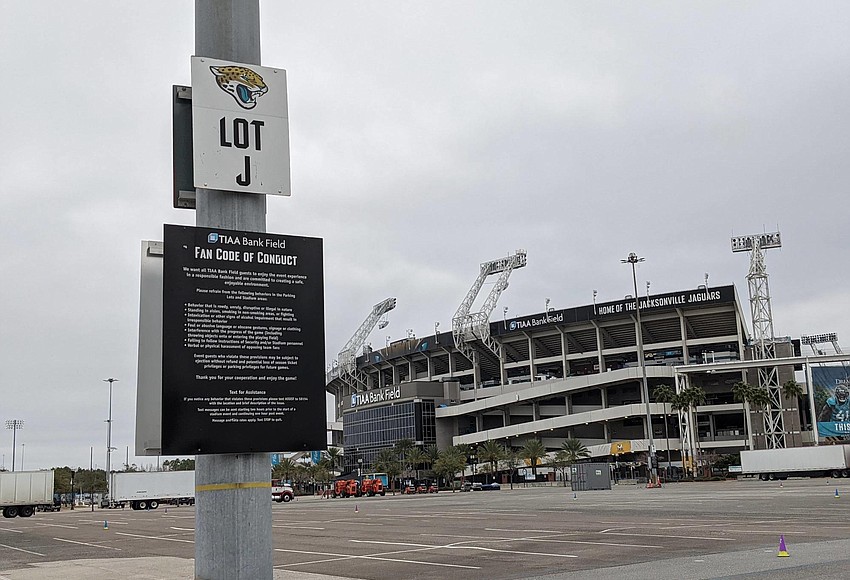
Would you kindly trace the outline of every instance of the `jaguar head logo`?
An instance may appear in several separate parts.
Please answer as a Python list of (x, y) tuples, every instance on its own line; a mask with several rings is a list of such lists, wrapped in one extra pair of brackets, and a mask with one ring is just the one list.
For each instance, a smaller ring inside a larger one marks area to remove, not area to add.
[(216, 82), (221, 89), (231, 95), (242, 108), (251, 109), (256, 106), (258, 98), (268, 92), (268, 87), (261, 76), (249, 68), (238, 66), (210, 66), (210, 70), (215, 76)]

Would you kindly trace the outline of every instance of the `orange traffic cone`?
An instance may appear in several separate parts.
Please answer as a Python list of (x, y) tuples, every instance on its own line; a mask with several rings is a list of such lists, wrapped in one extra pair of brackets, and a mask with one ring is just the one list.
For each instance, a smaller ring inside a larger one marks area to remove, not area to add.
[(780, 538), (778, 557), (787, 557), (791, 555), (787, 552), (786, 546), (783, 535), (781, 535)]

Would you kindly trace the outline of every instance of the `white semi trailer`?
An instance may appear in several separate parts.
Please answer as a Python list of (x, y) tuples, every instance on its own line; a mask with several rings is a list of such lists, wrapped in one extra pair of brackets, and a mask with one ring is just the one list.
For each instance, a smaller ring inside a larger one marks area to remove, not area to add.
[(123, 472), (114, 474), (113, 502), (124, 505), (129, 504), (132, 509), (139, 510), (156, 509), (162, 503), (183, 504), (194, 505), (195, 489), (195, 471), (164, 471), (162, 472)]
[(52, 511), (54, 507), (54, 471), (48, 471), (0, 472), (0, 508), (4, 517), (13, 518), (17, 516), (30, 517), (39, 509)]
[(741, 472), (745, 475), (757, 476), (762, 480), (784, 480), (790, 476), (807, 477), (830, 476), (836, 478), (850, 476), (850, 445), (825, 445), (821, 446), (741, 451)]

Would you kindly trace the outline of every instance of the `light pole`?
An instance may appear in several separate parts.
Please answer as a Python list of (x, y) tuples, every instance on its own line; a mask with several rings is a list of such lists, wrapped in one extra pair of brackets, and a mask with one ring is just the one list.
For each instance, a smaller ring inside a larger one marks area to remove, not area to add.
[(647, 430), (649, 450), (649, 460), (650, 480), (654, 485), (657, 481), (657, 462), (652, 428), (650, 404), (645, 363), (639, 300), (636, 279), (636, 263), (645, 261), (645, 258), (639, 257), (634, 253), (630, 253), (627, 258), (620, 261), (623, 263), (628, 263), (632, 266), (634, 290), (634, 295), (637, 325), (637, 329), (636, 333), (637, 337), (638, 358), (641, 372), (642, 384), (642, 395), (645, 401), (646, 413)]
[(107, 433), (107, 449), (106, 466), (107, 488), (107, 496), (110, 507), (112, 504), (112, 497), (111, 493), (112, 489), (111, 460), (111, 452), (113, 449), (111, 441), (112, 423), (112, 391), (113, 383), (118, 381), (118, 379), (110, 378), (102, 380), (109, 383), (109, 398), (108, 417), (107, 422), (108, 426)]
[(6, 420), (5, 425), (6, 429), (10, 429), (13, 431), (12, 464), (12, 472), (16, 471), (15, 470), (15, 463), (16, 441), (16, 431), (23, 428), (24, 424), (24, 420), (14, 419), (10, 420)]
[(545, 312), (546, 320), (548, 323), (549, 319), (549, 310), (550, 298), (545, 298)]
[(25, 470), (25, 462), (24, 464), (25, 456), (25, 443), (22, 443), (22, 454), (21, 467), (22, 471)]

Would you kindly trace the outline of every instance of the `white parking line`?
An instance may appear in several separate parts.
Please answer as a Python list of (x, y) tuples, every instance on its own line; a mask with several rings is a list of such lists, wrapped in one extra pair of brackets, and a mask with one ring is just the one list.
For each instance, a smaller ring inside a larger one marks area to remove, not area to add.
[(171, 529), (179, 531), (190, 531), (194, 532), (196, 530), (193, 528), (185, 528), (170, 526), (170, 530)]
[(2, 544), (0, 544), (0, 547), (23, 552), (35, 555), (44, 557), (45, 555), (40, 553), (10, 546)]
[(739, 541), (735, 538), (708, 537), (672, 535), (642, 533), (612, 532), (603, 531), (603, 533), (614, 535), (639, 536), (642, 537), (659, 537), (663, 538), (686, 539), (699, 540), (722, 541)]
[(0, 531), (4, 531), (18, 533), (24, 533), (20, 530), (14, 529), (0, 528)]
[(436, 550), (437, 549), (464, 549), (513, 554), (556, 557), (557, 558), (577, 558), (577, 555), (567, 554), (556, 554), (548, 553), (528, 552), (513, 550), (508, 550), (465, 545), (463, 542), (438, 546), (399, 542), (393, 542), (373, 540), (348, 540), (352, 542), (372, 544), (393, 545), (424, 548)]
[(554, 538), (534, 537), (509, 537), (501, 538), (497, 537), (477, 536), (452, 535), (446, 534), (419, 534), (428, 537), (439, 537), (458, 538), (475, 539), (481, 541), (524, 541), (539, 542), (562, 543), (589, 544), (587, 545), (603, 545), (617, 547), (648, 548), (661, 548), (664, 546), (656, 545), (650, 545), (608, 542), (599, 542)]
[(320, 530), (324, 530), (327, 528), (321, 527), (302, 526), (288, 525), (275, 525), (273, 524), (272, 528), (295, 529), (301, 529)]
[(119, 551), (123, 550), (120, 548), (96, 544), (85, 542), (75, 541), (67, 539), (59, 538), (52, 538), (58, 541), (87, 546)]
[(186, 543), (194, 543), (194, 540), (188, 540), (176, 538), (172, 538), (159, 536), (150, 536), (135, 534), (116, 532), (116, 535), (121, 535), (126, 536), (146, 539), (168, 541)]
[(47, 527), (57, 527), (69, 529), (79, 529), (79, 527), (77, 526), (66, 525), (60, 524), (52, 524), (36, 522), (37, 527), (38, 526)]
[(476, 566), (451, 564), (393, 558), (388, 558), (377, 555), (353, 555), (337, 554), (309, 551), (292, 550), (276, 548), (275, 551), (315, 555), (328, 556), (332, 559), (318, 561), (314, 561), (283, 565), (279, 567), (288, 567), (306, 565), (322, 562), (327, 562), (339, 560), (358, 559), (374, 560), (401, 563), (426, 565), (442, 567), (460, 568), (477, 570), (481, 568)]

